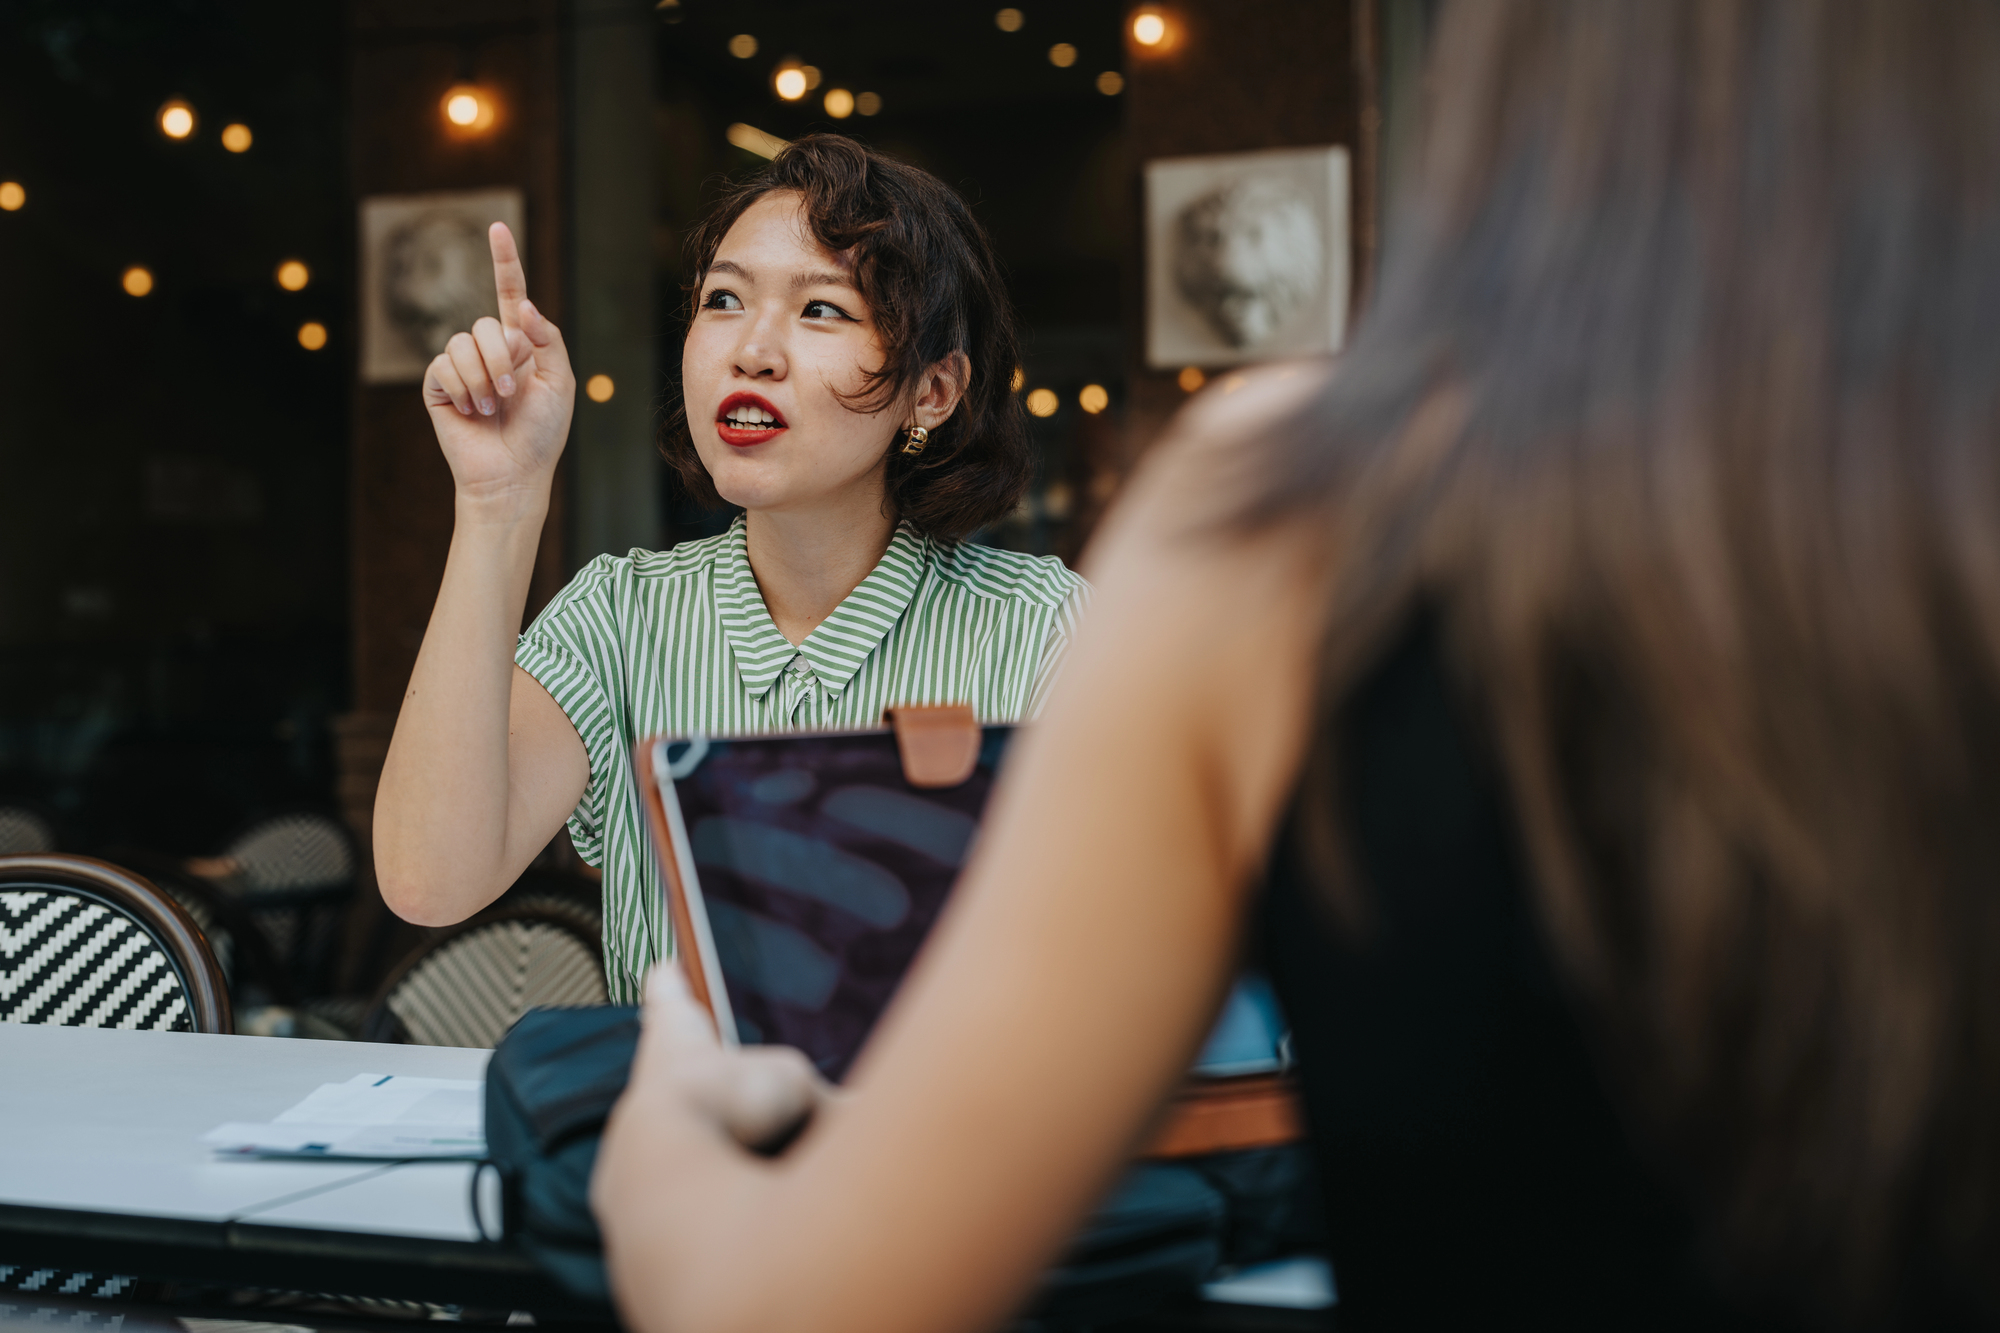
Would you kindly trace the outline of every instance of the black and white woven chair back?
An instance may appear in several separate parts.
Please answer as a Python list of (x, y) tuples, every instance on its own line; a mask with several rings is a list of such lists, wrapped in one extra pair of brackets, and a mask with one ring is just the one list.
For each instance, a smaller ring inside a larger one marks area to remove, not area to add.
[(0, 856), (0, 1022), (135, 1029), (228, 1032), (232, 1024), (223, 976), (198, 926), (183, 908), (145, 879), (107, 863), (72, 855)]
[(530, 908), (501, 912), (457, 927), (407, 958), (383, 986), (363, 1030), (370, 1040), (399, 1040), (426, 1045), (490, 1048), (531, 1008), (588, 1006), (607, 1003), (599, 940), (585, 932), (568, 916)]
[(343, 886), (354, 878), (357, 863), (351, 837), (343, 826), (327, 816), (315, 814), (289, 814), (262, 821), (237, 838), (222, 854), (239, 865), (244, 889), (254, 893), (301, 892)]
[[(228, 995), (220, 970), (201, 931), (187, 911), (148, 880), (111, 864), (88, 858), (60, 855), (0, 855), (0, 1022), (227, 1033), (232, 1027)], [(113, 1300), (134, 1298), (137, 1280), (134, 1276), (10, 1263), (0, 1255), (0, 1292)], [(76, 1315), (67, 1322), (89, 1328), (91, 1315)]]
[(9, 855), (44, 854), (54, 852), (57, 844), (53, 830), (46, 820), (31, 810), (18, 807), (0, 807), (0, 856)]

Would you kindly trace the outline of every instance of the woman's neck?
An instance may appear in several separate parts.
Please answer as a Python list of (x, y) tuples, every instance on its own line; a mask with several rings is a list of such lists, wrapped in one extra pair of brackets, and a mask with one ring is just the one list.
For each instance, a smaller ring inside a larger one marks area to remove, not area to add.
[(896, 527), (878, 491), (869, 503), (805, 511), (755, 510), (746, 515), (748, 557), (768, 612), (780, 634), (796, 647), (871, 573), (887, 549)]

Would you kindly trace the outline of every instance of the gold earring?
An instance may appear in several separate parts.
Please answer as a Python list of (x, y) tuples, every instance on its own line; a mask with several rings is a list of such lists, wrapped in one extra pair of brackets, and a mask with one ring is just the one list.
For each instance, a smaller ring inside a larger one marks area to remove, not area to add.
[(921, 453), (927, 445), (929, 433), (927, 429), (920, 426), (912, 425), (906, 428), (906, 441), (900, 452), (905, 455), (913, 456)]

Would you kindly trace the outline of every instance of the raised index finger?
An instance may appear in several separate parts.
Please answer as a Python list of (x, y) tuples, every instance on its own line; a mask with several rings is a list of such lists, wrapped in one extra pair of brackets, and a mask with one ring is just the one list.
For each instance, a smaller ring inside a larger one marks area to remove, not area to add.
[(516, 241), (505, 223), (495, 222), (489, 227), (489, 239), (494, 268), (500, 319), (504, 329), (519, 328), (518, 307), (526, 297), (525, 275)]

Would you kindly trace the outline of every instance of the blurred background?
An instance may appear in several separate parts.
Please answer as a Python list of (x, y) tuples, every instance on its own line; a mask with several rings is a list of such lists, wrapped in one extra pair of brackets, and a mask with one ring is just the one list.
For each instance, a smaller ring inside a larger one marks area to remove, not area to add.
[[(1126, 475), (1188, 393), (1256, 353), (1166, 363), (1148, 323), (1147, 164), (1278, 150), (1340, 150), (1340, 319), (1365, 303), (1384, 186), (1407, 159), (1432, 0), (1073, 0), (1041, 5), (763, 0), (0, 0), (0, 812), (0, 849), (99, 852), (185, 880), (267, 957), (265, 998), (366, 996), (412, 940), (374, 895), (366, 850), (376, 774), (437, 584), (451, 527), (450, 484), (412, 380), (379, 370), (368, 342), (369, 203), (499, 192), (520, 212), (532, 295), (566, 330), (585, 384), (530, 602), (530, 615), (593, 555), (705, 536), (727, 523), (675, 491), (653, 443), (678, 365), (687, 230), (725, 181), (756, 171), (784, 140), (816, 129), (846, 133), (932, 171), (965, 194), (1002, 254), (1025, 338), (1020, 383), (1042, 462), (1035, 489), (1017, 512), (978, 540), (1074, 560)], [(585, 904), (590, 885), (560, 838), (535, 871)]]

